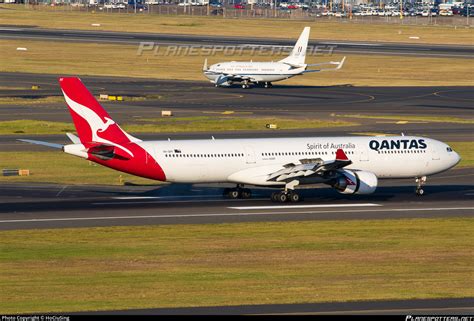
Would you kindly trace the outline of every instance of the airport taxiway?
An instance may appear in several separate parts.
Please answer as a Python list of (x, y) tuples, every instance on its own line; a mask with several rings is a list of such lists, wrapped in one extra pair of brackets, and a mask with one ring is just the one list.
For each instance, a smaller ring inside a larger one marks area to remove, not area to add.
[[(159, 117), (162, 110), (171, 110), (177, 116), (213, 116), (230, 115), (238, 117), (271, 117), (301, 119), (346, 120), (358, 122), (361, 126), (296, 130), (264, 130), (249, 132), (206, 132), (137, 134), (141, 139), (169, 139), (210, 138), (258, 137), (334, 136), (372, 133), (418, 135), (446, 141), (472, 141), (472, 124), (442, 123), (410, 120), (402, 121), (383, 119), (343, 118), (350, 114), (417, 116), (423, 115), (445, 117), (472, 118), (474, 114), (474, 92), (471, 87), (369, 87), (337, 86), (316, 87), (310, 86), (290, 86), (277, 84), (271, 89), (256, 87), (246, 90), (238, 87), (230, 88), (216, 88), (206, 81), (179, 81), (117, 77), (102, 77), (86, 76), (80, 77), (95, 95), (103, 93), (128, 97), (142, 97), (142, 101), (102, 102), (106, 109), (119, 124), (130, 123), (141, 119)], [(50, 75), (19, 73), (0, 73), (0, 98), (10, 98), (31, 99), (48, 96), (58, 96), (56, 103), (17, 105), (13, 102), (9, 104), (3, 104), (0, 109), (0, 119), (5, 120), (28, 119), (70, 122), (70, 116), (64, 103), (57, 81), (58, 75)], [(15, 140), (25, 135), (0, 135), (0, 150), (9, 151), (34, 150), (44, 150), (43, 147), (28, 145)], [(34, 139), (47, 140), (56, 143), (67, 143), (66, 135), (48, 135), (44, 137), (38, 136)], [(32, 85), (40, 85), (40, 90), (31, 90)]]
[(253, 189), (254, 195), (252, 199), (244, 200), (227, 200), (222, 197), (223, 188), (230, 185), (190, 184), (165, 184), (153, 186), (76, 186), (41, 184), (37, 185), (13, 184), (0, 185), (0, 230), (7, 230), (41, 228), (68, 228), (106, 226), (123, 226), (167, 224), (200, 224), (275, 221), (379, 219), (455, 217), (474, 217), (474, 187), (472, 183), (474, 176), (474, 170), (469, 168), (454, 170), (430, 177), (425, 188), (426, 193), (422, 198), (414, 194), (414, 183), (410, 180), (383, 180), (375, 193), (371, 195), (343, 195), (330, 188), (320, 187), (300, 190), (306, 202), (298, 203), (273, 203), (269, 200), (272, 189)]
[[(242, 46), (246, 47), (259, 46), (281, 46), (285, 47), (294, 46), (296, 39), (277, 39), (246, 37), (212, 36), (176, 34), (138, 33), (89, 30), (50, 29), (22, 26), (8, 26), (2, 25), (0, 29), (0, 39), (18, 39), (48, 41), (82, 42), (105, 43), (137, 45), (141, 42), (152, 42), (156, 45), (166, 46), (171, 45), (187, 46), (191, 45), (198, 46)], [(472, 59), (474, 52), (474, 46), (462, 45), (443, 45), (400, 43), (323, 40), (317, 41), (311, 40), (309, 46), (317, 46), (321, 48), (320, 52), (325, 52), (333, 48), (337, 53), (346, 54), (362, 54), (403, 55), (427, 57), (452, 57)]]

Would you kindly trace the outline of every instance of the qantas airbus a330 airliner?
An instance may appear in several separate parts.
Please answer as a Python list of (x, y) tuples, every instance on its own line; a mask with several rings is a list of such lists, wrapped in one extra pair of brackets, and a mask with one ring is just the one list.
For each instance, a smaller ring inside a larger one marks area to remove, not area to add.
[(378, 137), (323, 137), (252, 139), (153, 141), (143, 141), (128, 134), (118, 126), (77, 77), (58, 79), (78, 135), (67, 134), (74, 144), (62, 145), (32, 140), (21, 140), (27, 142), (61, 149), (66, 153), (84, 158), (105, 166), (134, 175), (161, 181), (180, 183), (235, 183), (237, 187), (225, 190), (225, 195), (230, 198), (248, 198), (252, 195), (244, 185), (275, 187), (280, 190), (272, 194), (272, 200), (278, 202), (300, 202), (300, 196), (295, 190), (296, 186), (310, 184), (327, 184), (343, 194), (370, 194), (375, 191), (379, 178), (415, 178), (417, 183), (416, 193), (422, 196), (426, 176), (442, 172), (454, 167), (460, 160), (460, 156), (446, 144), (429, 138), (404, 136)]

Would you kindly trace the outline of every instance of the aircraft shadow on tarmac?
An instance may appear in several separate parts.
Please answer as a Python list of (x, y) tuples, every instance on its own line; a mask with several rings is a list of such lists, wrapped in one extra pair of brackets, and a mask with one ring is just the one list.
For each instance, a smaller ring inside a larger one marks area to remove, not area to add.
[[(354, 87), (354, 85), (352, 84), (345, 84), (335, 85), (323, 86), (301, 85), (292, 85), (278, 84), (274, 84), (273, 83), (272, 88), (264, 88), (263, 84), (254, 84), (249, 88), (251, 89), (246, 89), (244, 90), (248, 91), (253, 89), (262, 88), (268, 91), (275, 89), (277, 90), (280, 89), (317, 89), (338, 88), (347, 88)], [(233, 84), (229, 86), (221, 87), (222, 88), (230, 88), (228, 89), (237, 88), (241, 88), (241, 86), (237, 84)]]
[[(349, 195), (341, 194), (332, 188), (299, 189), (298, 192), (308, 201), (333, 201), (337, 200), (358, 201), (367, 201), (376, 202), (393, 200), (396, 201), (415, 201), (428, 200), (430, 201), (465, 200), (465, 194), (469, 191), (473, 191), (474, 185), (428, 185), (424, 186), (425, 194), (422, 198), (415, 194), (415, 186), (407, 185), (403, 186), (378, 187), (374, 194), (366, 195)], [(200, 184), (168, 184), (141, 193), (121, 192), (112, 192), (116, 195), (121, 194), (125, 196), (150, 197), (154, 197), (166, 199), (177, 198), (189, 198), (197, 201), (222, 197), (224, 185), (218, 186), (208, 186)], [(271, 193), (278, 189), (269, 188), (252, 188), (253, 198), (270, 198)]]

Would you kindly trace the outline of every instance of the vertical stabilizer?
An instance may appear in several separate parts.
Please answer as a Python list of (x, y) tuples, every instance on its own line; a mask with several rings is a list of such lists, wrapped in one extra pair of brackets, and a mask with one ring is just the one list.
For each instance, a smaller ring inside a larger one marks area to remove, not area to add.
[(288, 64), (297, 67), (304, 67), (305, 63), (306, 52), (308, 43), (310, 31), (310, 27), (305, 27), (294, 47), (290, 55), (286, 58), (280, 61), (280, 62)]
[(60, 86), (69, 109), (81, 143), (101, 142), (110, 144), (135, 142), (141, 141), (129, 135), (124, 131), (111, 119), (109, 115), (84, 85), (78, 77), (64, 77), (59, 79)]

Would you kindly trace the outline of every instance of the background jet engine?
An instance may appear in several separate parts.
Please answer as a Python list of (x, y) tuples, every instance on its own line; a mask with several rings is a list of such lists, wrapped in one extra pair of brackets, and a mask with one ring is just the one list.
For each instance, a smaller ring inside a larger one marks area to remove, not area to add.
[(377, 177), (374, 173), (365, 171), (340, 170), (339, 173), (340, 174), (336, 179), (332, 186), (339, 192), (343, 194), (372, 194), (376, 190), (378, 181)]

